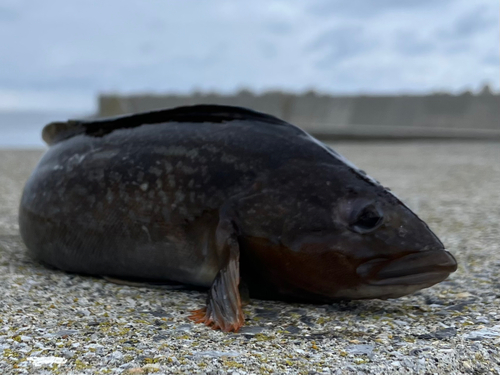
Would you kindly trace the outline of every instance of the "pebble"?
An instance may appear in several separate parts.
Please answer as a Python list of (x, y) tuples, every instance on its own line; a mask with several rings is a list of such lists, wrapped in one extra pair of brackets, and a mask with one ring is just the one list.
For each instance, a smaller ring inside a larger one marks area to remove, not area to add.
[[(237, 333), (242, 334), (252, 335), (264, 332), (266, 329), (265, 327), (257, 326), (243, 326), (239, 331), (239, 332)], [(289, 328), (285, 329), (288, 330), (288, 329)]]
[(346, 348), (347, 353), (357, 355), (363, 354), (368, 356), (371, 357), (374, 349), (376, 345), (370, 344), (362, 344), (358, 345), (351, 345), (347, 347)]
[(220, 351), (203, 351), (201, 352), (197, 352), (192, 355), (195, 357), (210, 357), (214, 358), (221, 357), (237, 357), (241, 355), (241, 353), (233, 351), (226, 352)]
[(465, 334), (465, 338), (471, 340), (478, 340), (491, 339), (500, 337), (500, 325), (490, 328), (484, 328), (480, 330), (474, 331), (468, 332), (470, 333)]
[(47, 356), (49, 357), (28, 357), (27, 360), (28, 361), (32, 363), (34, 367), (38, 367), (50, 365), (55, 365), (53, 364), (59, 365), (63, 364), (67, 362), (67, 360), (63, 358), (51, 356)]

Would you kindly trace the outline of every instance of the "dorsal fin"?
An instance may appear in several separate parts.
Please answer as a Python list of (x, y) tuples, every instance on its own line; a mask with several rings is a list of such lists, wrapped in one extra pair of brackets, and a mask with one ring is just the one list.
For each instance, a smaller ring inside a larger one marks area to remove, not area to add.
[(49, 145), (51, 145), (79, 134), (85, 134), (99, 137), (108, 134), (117, 129), (131, 128), (140, 126), (146, 124), (151, 124), (171, 122), (214, 122), (218, 123), (236, 120), (252, 120), (276, 125), (289, 126), (294, 126), (273, 116), (248, 109), (240, 107), (216, 105), (194, 105), (192, 106), (186, 106), (170, 109), (153, 111), (108, 118), (87, 120), (69, 120), (66, 122), (52, 122), (45, 126), (42, 132), (42, 138)]

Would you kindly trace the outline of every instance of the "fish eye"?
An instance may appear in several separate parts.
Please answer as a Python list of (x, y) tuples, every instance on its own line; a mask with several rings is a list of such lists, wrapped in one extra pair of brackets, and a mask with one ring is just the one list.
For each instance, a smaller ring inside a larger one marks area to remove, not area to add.
[(362, 234), (368, 233), (378, 228), (382, 224), (383, 220), (383, 214), (373, 205), (365, 206), (350, 225), (351, 228), (356, 232)]

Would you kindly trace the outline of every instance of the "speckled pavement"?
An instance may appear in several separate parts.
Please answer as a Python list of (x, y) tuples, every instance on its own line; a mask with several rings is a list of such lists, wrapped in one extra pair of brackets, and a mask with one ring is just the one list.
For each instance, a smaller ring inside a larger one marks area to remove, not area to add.
[(253, 300), (246, 308), (247, 324), (238, 334), (226, 334), (192, 323), (186, 318), (191, 310), (203, 305), (206, 296), (203, 292), (120, 286), (100, 279), (69, 274), (40, 266), (28, 257), (18, 234), (17, 207), (24, 182), (41, 155), (41, 151), (0, 150), (0, 374), (265, 374), (500, 374), (500, 143), (348, 143), (334, 144), (334, 148), (394, 191), (428, 223), (458, 260), (460, 269), (445, 282), (407, 297), (384, 301), (357, 301), (321, 306)]

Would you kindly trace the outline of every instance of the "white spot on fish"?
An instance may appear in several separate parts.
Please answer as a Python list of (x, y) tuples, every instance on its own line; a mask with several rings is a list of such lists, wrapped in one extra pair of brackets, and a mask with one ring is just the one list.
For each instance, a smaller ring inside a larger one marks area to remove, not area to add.
[(231, 164), (235, 163), (238, 159), (232, 155), (224, 154), (223, 154), (220, 159), (222, 162)]
[(159, 191), (158, 194), (159, 195), (161, 199), (163, 204), (169, 203), (168, 202), (168, 197), (164, 191)]
[(78, 164), (82, 162), (86, 157), (86, 155), (82, 155), (76, 154), (74, 155), (68, 159), (68, 163), (74, 163)]
[(180, 191), (176, 191), (175, 194), (175, 202), (178, 203), (183, 202), (185, 198), (185, 194), (184, 193)]
[(175, 188), (176, 184), (175, 180), (175, 176), (173, 175), (169, 175), (168, 177), (168, 181), (169, 185), (171, 188)]
[(196, 169), (186, 165), (183, 165), (182, 168), (182, 172), (183, 170), (184, 174), (192, 174), (196, 173), (197, 170)]
[(142, 227), (141, 227), (143, 231), (147, 234), (149, 241), (152, 242), (152, 241), (149, 231), (146, 226), (142, 225)]
[(91, 155), (92, 160), (96, 160), (105, 159), (103, 160), (109, 159), (113, 157), (119, 153), (119, 150), (117, 149), (113, 149), (107, 150), (97, 149), (99, 150), (95, 150)]
[(140, 185), (141, 190), (146, 191), (147, 191), (147, 190), (149, 186), (149, 185), (147, 182)]
[(168, 147), (167, 147), (161, 146), (163, 147), (155, 147), (153, 148), (153, 152), (160, 155), (168, 155)]
[(185, 147), (181, 146), (170, 146), (168, 147), (154, 147), (153, 150), (154, 153), (164, 156), (183, 156), (187, 157), (191, 159), (195, 158), (198, 154), (198, 150), (196, 149), (189, 149)]
[(149, 170), (149, 172), (155, 174), (156, 176), (160, 176), (162, 174), (162, 170), (158, 168), (154, 167), (150, 167)]
[(66, 167), (68, 171), (70, 171), (76, 166), (82, 162), (86, 157), (86, 155), (82, 155), (76, 154), (74, 155), (72, 155), (66, 162)]
[(165, 168), (167, 173), (171, 173), (169, 172), (173, 171), (173, 167), (172, 164), (167, 161), (164, 162), (164, 166)]
[(114, 197), (112, 192), (109, 188), (107, 191), (106, 198), (107, 202), (110, 203), (113, 201)]

